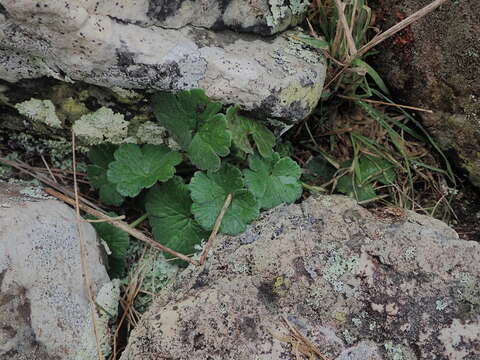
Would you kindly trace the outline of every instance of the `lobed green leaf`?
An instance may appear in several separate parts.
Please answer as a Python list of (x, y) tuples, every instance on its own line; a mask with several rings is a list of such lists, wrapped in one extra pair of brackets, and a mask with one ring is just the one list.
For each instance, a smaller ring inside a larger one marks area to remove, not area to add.
[(232, 106), (227, 109), (226, 117), (229, 129), (231, 130), (232, 136), (232, 140), (235, 146), (247, 154), (254, 154), (254, 149), (251, 144), (250, 137), (253, 139), (259, 153), (264, 157), (270, 157), (273, 153), (273, 147), (275, 144), (275, 138), (274, 134), (259, 122), (238, 114), (239, 108), (238, 106)]
[[(109, 256), (109, 272), (112, 277), (120, 278), (124, 276), (125, 271), (127, 251), (128, 251), (130, 245), (129, 236), (126, 232), (106, 222), (94, 222), (92, 224), (99, 236), (108, 246), (111, 253)], [(111, 217), (115, 217), (118, 215), (112, 212), (106, 214)], [(89, 218), (93, 219), (95, 218), (91, 217)]]
[[(163, 184), (158, 184), (149, 190), (147, 197), (146, 207), (155, 240), (164, 245), (174, 250), (187, 255), (195, 252), (195, 245), (200, 244), (202, 240), (207, 239), (209, 234), (200, 226), (194, 218), (191, 212), (192, 201), (190, 197), (188, 186), (186, 186), (181, 178), (176, 176)], [(171, 258), (170, 254), (165, 255)]]
[(196, 220), (207, 230), (212, 230), (215, 222), (223, 206), (228, 194), (232, 194), (232, 201), (223, 218), (220, 229), (220, 232), (232, 235), (238, 234), (246, 230), (246, 226), (258, 216), (259, 212), (258, 204), (254, 195), (244, 187), (241, 171), (237, 168), (228, 164), (224, 164), (217, 172), (210, 172), (206, 173), (198, 171), (191, 180), (189, 187), (193, 201), (192, 210)]
[(168, 92), (160, 92), (153, 96), (152, 101), (153, 111), (160, 124), (165, 127), (184, 150), (187, 150), (192, 140), (194, 132), (204, 124), (208, 120), (220, 112), (222, 105), (220, 102), (214, 102), (210, 100), (202, 89), (184, 90), (176, 94)]
[(221, 161), (220, 156), (224, 156), (229, 155), (231, 143), (231, 137), (230, 133), (227, 129), (227, 125), (225, 117), (223, 114), (217, 114), (205, 122), (205, 123), (194, 136), (187, 151), (189, 157), (193, 164), (202, 170), (206, 170), (217, 171), (220, 167)]
[(107, 175), (108, 166), (114, 159), (114, 153), (117, 148), (118, 147), (110, 144), (103, 144), (91, 148), (88, 154), (88, 158), (92, 164), (87, 166), (87, 175), (89, 180), (93, 187), (99, 191), (100, 200), (107, 205), (111, 205), (118, 206), (122, 204), (125, 198), (116, 190), (115, 184), (109, 181)]
[(244, 170), (244, 176), (247, 187), (256, 197), (261, 209), (270, 209), (284, 202), (288, 203), (292, 203), (300, 197), (302, 193), (302, 186), (299, 180), (301, 175), (301, 170), (298, 164), (290, 158), (286, 157), (281, 158), (278, 153), (274, 153), (270, 158), (262, 158), (256, 154), (249, 157), (249, 163), (250, 169)]
[(114, 155), (115, 161), (110, 163), (107, 173), (108, 180), (116, 185), (116, 189), (121, 195), (126, 196), (134, 197), (138, 195), (142, 189), (151, 187), (158, 181), (165, 182), (174, 176), (175, 172), (175, 166), (179, 164), (182, 160), (181, 154), (171, 151), (168, 147), (161, 145), (146, 145), (141, 148), (135, 144), (123, 144), (115, 151)]

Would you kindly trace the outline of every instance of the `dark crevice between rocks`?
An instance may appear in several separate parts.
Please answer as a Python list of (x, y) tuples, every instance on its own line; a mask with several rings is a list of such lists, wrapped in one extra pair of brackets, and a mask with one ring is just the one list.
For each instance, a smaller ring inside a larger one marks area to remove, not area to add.
[(0, 14), (5, 16), (7, 19), (9, 16), (9, 15), (5, 8), (1, 3), (0, 5)]

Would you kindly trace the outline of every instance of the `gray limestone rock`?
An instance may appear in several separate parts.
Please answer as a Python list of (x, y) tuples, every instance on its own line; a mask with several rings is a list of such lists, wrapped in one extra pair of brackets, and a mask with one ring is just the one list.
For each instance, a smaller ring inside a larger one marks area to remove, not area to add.
[(241, 34), (227, 29), (268, 33), (274, 33), (297, 23), (305, 12), (307, 2), (298, 0), (214, 1), (83, 1), (46, 0), (41, 2), (30, 0), (0, 0), (0, 78), (12, 82), (44, 76), (49, 76), (68, 81), (83, 81), (100, 86), (136, 89), (151, 89), (176, 90), (192, 88), (204, 88), (210, 97), (228, 103), (236, 103), (248, 110), (258, 111), (266, 115), (292, 121), (304, 118), (313, 110), (321, 94), (325, 75), (325, 64), (322, 56), (286, 33), (273, 37), (263, 38), (256, 34)]
[(188, 267), (170, 287), (162, 291), (131, 336), (121, 360), (174, 359), (263, 359), (267, 360), (296, 359), (289, 330), (285, 320), (332, 360), (401, 359), (471, 360), (480, 358), (480, 244), (459, 239), (456, 232), (440, 221), (410, 212), (398, 217), (389, 217), (389, 211), (371, 213), (348, 198), (339, 196), (323, 196), (316, 199), (311, 198), (300, 205), (282, 206), (265, 213), (259, 221), (250, 227), (251, 241), (242, 241), (242, 237), (220, 237), (204, 268)]
[[(61, 359), (90, 360), (96, 358), (96, 348), (87, 293), (85, 289), (80, 258), (79, 238), (74, 211), (63, 203), (50, 199), (38, 188), (23, 188), (0, 182), (0, 359), (16, 360), (27, 359), (46, 360)], [(103, 265), (95, 231), (89, 223), (82, 224), (87, 250), (87, 262), (92, 288), (97, 304), (110, 313), (115, 314), (117, 310), (119, 293), (119, 283), (110, 281)], [(98, 312), (96, 319), (103, 350), (108, 353), (109, 345), (108, 315)]]

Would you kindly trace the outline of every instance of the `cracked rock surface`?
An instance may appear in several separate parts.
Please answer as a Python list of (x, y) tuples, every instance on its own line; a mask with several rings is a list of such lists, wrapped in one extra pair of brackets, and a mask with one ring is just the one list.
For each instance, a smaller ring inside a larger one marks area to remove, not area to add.
[(121, 360), (154, 359), (297, 359), (288, 340), (289, 331), (285, 319), (331, 360), (383, 360), (402, 359), (471, 360), (480, 358), (480, 247), (478, 243), (460, 240), (456, 232), (440, 221), (410, 212), (391, 218), (387, 210), (371, 213), (348, 198), (340, 196), (323, 196), (316, 199), (311, 198), (300, 205), (281, 206), (266, 213), (241, 236), (219, 238), (204, 268), (188, 267), (170, 287), (162, 291), (131, 336)]
[(234, 0), (226, 1), (160, 0), (87, 1), (45, 0), (40, 2), (31, 0), (0, 0), (0, 78), (12, 82), (44, 76), (50, 76), (69, 81), (78, 80), (101, 86), (146, 89), (178, 90), (192, 88), (203, 88), (211, 98), (239, 105), (266, 115), (292, 121), (304, 118), (313, 110), (321, 94), (325, 73), (324, 58), (285, 32), (269, 38), (264, 36), (274, 34), (293, 26), (303, 19), (308, 2), (299, 0), (260, 0), (252, 1)]
[[(39, 188), (14, 186), (0, 181), (0, 360), (56, 360), (61, 359), (90, 360), (96, 358), (96, 350), (95, 339), (92, 328), (88, 297), (84, 284), (80, 257), (79, 238), (74, 211), (66, 205), (56, 200), (48, 199)], [(90, 224), (82, 223), (87, 251), (86, 261), (93, 293), (97, 303), (112, 314), (116, 313), (117, 303), (119, 295), (119, 284), (110, 281), (102, 261), (96, 233)], [(107, 352), (109, 347), (107, 327), (108, 317), (103, 313), (95, 318), (102, 343), (101, 349)]]

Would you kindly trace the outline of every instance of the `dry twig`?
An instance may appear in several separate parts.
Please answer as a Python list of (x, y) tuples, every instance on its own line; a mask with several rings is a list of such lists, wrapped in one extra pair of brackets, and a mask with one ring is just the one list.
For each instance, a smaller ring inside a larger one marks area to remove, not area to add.
[(202, 265), (205, 263), (208, 254), (213, 245), (214, 240), (218, 232), (222, 222), (224, 216), (232, 200), (232, 195), (228, 194), (226, 198), (223, 206), (215, 222), (214, 227), (211, 233), (199, 260), (199, 264)]
[(379, 34), (366, 44), (357, 51), (357, 56), (361, 56), (368, 52), (369, 50), (382, 42), (405, 28), (434, 10), (445, 3), (450, 0), (436, 0), (401, 21), (384, 32)]
[(91, 286), (87, 262), (86, 258), (87, 254), (85, 236), (83, 232), (83, 219), (81, 218), (79, 200), (78, 189), (76, 175), (76, 155), (75, 136), (72, 130), (72, 162), (74, 183), (74, 187), (75, 201), (74, 199), (77, 224), (80, 242), (80, 251), (82, 270), (84, 277), (84, 281), (89, 300), (92, 324), (96, 342), (96, 348), (98, 359), (103, 360), (104, 359), (100, 349), (100, 342), (97, 325), (96, 324), (96, 311), (95, 302)]
[[(128, 233), (132, 236), (146, 243), (155, 248), (166, 252), (172, 255), (177, 257), (182, 260), (186, 261), (195, 265), (199, 265), (198, 261), (194, 260), (159, 243), (137, 230), (132, 228), (126, 223), (120, 220), (113, 220), (108, 216), (101, 212), (92, 208), (85, 204), (79, 204), (80, 209), (98, 218), (103, 219), (107, 222), (115, 226)], [(75, 205), (75, 201), (67, 196), (64, 195), (52, 189), (48, 188), (44, 190), (45, 192), (71, 205)]]

